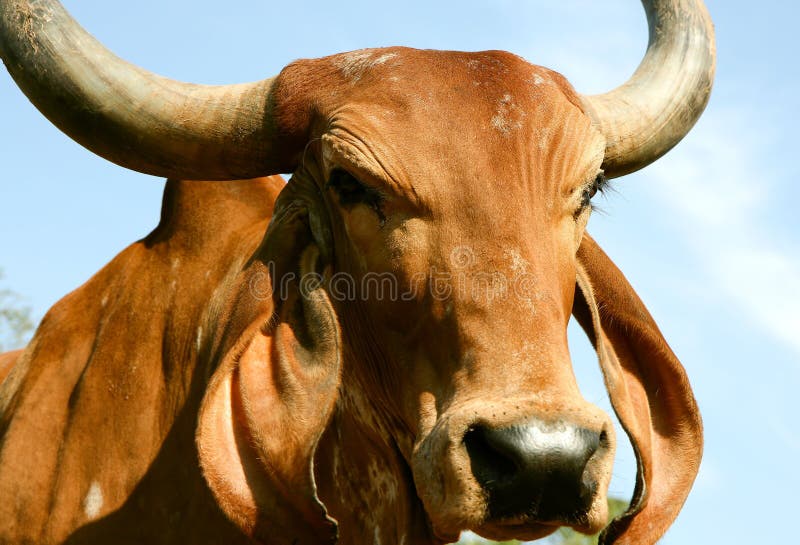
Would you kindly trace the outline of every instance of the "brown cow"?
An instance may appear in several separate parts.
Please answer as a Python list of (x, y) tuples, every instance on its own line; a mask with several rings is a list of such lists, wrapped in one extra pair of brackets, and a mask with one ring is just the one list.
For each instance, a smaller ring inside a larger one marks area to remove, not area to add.
[(609, 417), (581, 397), (571, 369), (565, 331), (572, 312), (596, 345), (614, 408), (632, 441), (640, 468), (630, 509), (604, 531), (604, 543), (654, 544), (676, 517), (694, 481), (702, 450), (701, 422), (685, 373), (630, 285), (585, 231), (592, 197), (605, 179), (639, 169), (667, 151), (688, 132), (707, 102), (714, 69), (713, 31), (701, 0), (645, 1), (652, 32), (647, 56), (629, 84), (602, 96), (582, 97), (559, 75), (505, 52), (461, 53), (394, 48), (360, 51), (293, 63), (272, 79), (241, 86), (203, 87), (162, 79), (115, 58), (81, 29), (55, 1), (9, 0), (0, 5), (0, 54), (17, 83), (46, 116), (87, 148), (131, 169), (178, 178), (223, 180), (293, 171), (289, 184), (276, 177), (234, 182), (168, 182), (160, 225), (52, 308), (0, 389), (0, 543), (55, 543), (444, 543), (468, 528), (491, 538), (536, 539), (566, 525), (587, 533), (602, 529), (616, 438)]

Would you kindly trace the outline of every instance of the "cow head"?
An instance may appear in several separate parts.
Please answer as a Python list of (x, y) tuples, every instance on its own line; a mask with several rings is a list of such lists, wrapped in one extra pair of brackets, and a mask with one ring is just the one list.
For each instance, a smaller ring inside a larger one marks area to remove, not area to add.
[[(332, 86), (316, 109), (325, 121), (312, 136), (300, 164), (278, 204), (278, 209), (303, 202), (319, 220), (311, 226), (316, 242), (334, 265), (328, 291), (342, 328), (345, 369), (343, 395), (368, 424), (390, 434), (412, 468), (417, 489), (440, 537), (455, 538), (461, 528), (474, 528), (488, 535), (537, 537), (566, 522), (589, 531), (605, 523), (605, 497), (613, 451), (613, 431), (607, 417), (580, 398), (570, 366), (565, 333), (575, 289), (575, 256), (589, 212), (588, 196), (597, 185), (606, 142), (581, 109), (578, 97), (560, 77), (504, 52), (460, 53), (391, 49), (351, 53), (292, 65), (278, 78), (296, 81), (320, 78), (304, 87)], [(425, 88), (408, 87), (413, 81), (427, 81)], [(551, 483), (541, 476), (549, 471), (554, 477)]]
[[(701, 449), (701, 425), (684, 372), (626, 280), (585, 233), (591, 198), (606, 179), (639, 169), (667, 151), (686, 134), (705, 106), (714, 72), (713, 32), (701, 0), (644, 2), (652, 30), (649, 51), (632, 81), (608, 95), (579, 96), (560, 75), (503, 52), (459, 53), (396, 48), (360, 51), (290, 64), (278, 77), (254, 84), (210, 88), (173, 83), (122, 63), (87, 36), (57, 4), (39, 3), (35, 10), (22, 0), (2, 6), (2, 57), (19, 84), (48, 117), (82, 144), (119, 164), (156, 175), (226, 179), (293, 171), (252, 268), (269, 274), (271, 302), (264, 314), (255, 313), (214, 374), (201, 412), (198, 438), (204, 473), (222, 508), (245, 532), (269, 540), (334, 541), (335, 527), (317, 495), (313, 464), (316, 446), (336, 407), (393, 444), (407, 465), (435, 535), (451, 541), (466, 527), (492, 538), (538, 539), (565, 524), (590, 533), (606, 525), (606, 494), (616, 442), (609, 417), (581, 397), (571, 368), (565, 329), (574, 312), (597, 348), (615, 410), (633, 443), (640, 464), (636, 491), (629, 511), (607, 529), (607, 543), (653, 543), (677, 515), (696, 473)], [(61, 58), (53, 40), (77, 40), (86, 54)], [(246, 293), (237, 300), (256, 309)]]

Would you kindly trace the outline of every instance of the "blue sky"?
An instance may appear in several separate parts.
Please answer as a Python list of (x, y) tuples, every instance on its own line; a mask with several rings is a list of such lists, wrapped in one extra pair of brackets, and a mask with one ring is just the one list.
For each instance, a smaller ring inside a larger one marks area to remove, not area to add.
[[(705, 419), (707, 448), (700, 476), (686, 507), (663, 544), (719, 543), (741, 544), (782, 542), (783, 524), (796, 518), (795, 497), (800, 481), (795, 466), (800, 455), (798, 386), (800, 382), (800, 226), (797, 209), (798, 155), (794, 147), (800, 87), (795, 26), (800, 10), (793, 1), (707, 0), (718, 36), (718, 76), (710, 105), (693, 132), (679, 146), (653, 166), (614, 182), (615, 190), (599, 203), (604, 213), (593, 215), (589, 229), (636, 287), (689, 372)], [(623, 82), (637, 65), (647, 42), (643, 11), (636, 0), (540, 0), (366, 2), (349, 0), (282, 3), (251, 0), (231, 0), (226, 6), (205, 0), (141, 0), (127, 3), (68, 0), (63, 3), (87, 29), (123, 58), (175, 79), (206, 83), (251, 81), (277, 73), (288, 61), (365, 47), (391, 45), (468, 50), (505, 49), (564, 73), (581, 93), (603, 92)], [(146, 234), (157, 222), (163, 181), (121, 169), (89, 153), (54, 129), (27, 101), (4, 71), (0, 75), (0, 204), (0, 265), (7, 275), (1, 284), (25, 296), (39, 318), (56, 300), (85, 281), (124, 246)], [(576, 331), (573, 356), (586, 398), (607, 406), (593, 355)], [(631, 452), (621, 448), (611, 492), (627, 497), (635, 479)]]

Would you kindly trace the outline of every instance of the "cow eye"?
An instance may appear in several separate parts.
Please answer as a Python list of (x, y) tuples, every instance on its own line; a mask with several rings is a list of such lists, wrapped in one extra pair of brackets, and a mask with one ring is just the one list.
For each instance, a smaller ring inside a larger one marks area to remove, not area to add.
[(590, 186), (584, 187), (581, 197), (580, 205), (575, 214), (576, 219), (587, 207), (590, 207), (592, 198), (599, 192), (603, 192), (608, 186), (608, 180), (603, 173), (599, 173)]
[(382, 226), (386, 219), (381, 207), (385, 197), (379, 190), (363, 183), (348, 172), (342, 169), (335, 169), (331, 173), (328, 181), (326, 187), (333, 189), (337, 194), (340, 205), (345, 208), (350, 208), (356, 205), (362, 204), (370, 207), (380, 219)]

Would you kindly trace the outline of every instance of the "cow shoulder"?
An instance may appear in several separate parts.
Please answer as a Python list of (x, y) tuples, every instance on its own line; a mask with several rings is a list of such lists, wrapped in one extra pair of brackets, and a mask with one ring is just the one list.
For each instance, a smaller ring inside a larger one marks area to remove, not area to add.
[[(152, 520), (154, 527), (192, 509), (210, 510), (202, 515), (213, 521), (219, 515), (196, 499), (204, 490), (186, 492), (185, 486), (198, 487), (201, 480), (191, 461), (175, 458), (193, 456), (193, 416), (208, 377), (215, 308), (223, 306), (227, 291), (234, 288), (239, 271), (261, 241), (276, 197), (285, 183), (278, 177), (232, 182), (166, 182), (160, 225), (146, 237), (128, 247), (84, 284), (55, 304), (45, 316), (29, 346), (19, 356), (11, 374), (0, 386), (0, 497), (15, 498), (15, 502), (0, 502), (0, 519), (12, 522), (0, 532), (0, 541), (16, 542), (35, 537), (41, 543), (61, 542), (76, 528), (96, 519), (103, 535), (102, 516), (115, 511), (112, 528), (124, 528), (128, 519), (120, 515), (130, 511), (132, 521)], [(146, 495), (133, 501), (132, 493)]]

